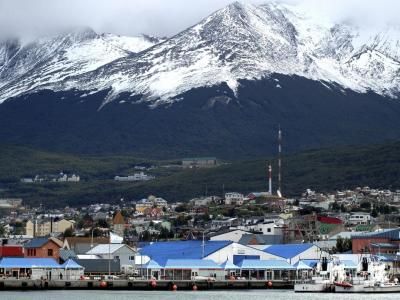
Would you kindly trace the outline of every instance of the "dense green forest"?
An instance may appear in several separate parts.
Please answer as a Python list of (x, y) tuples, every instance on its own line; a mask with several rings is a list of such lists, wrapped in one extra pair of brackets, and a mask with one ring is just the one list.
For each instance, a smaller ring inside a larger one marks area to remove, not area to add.
[[(51, 153), (17, 146), (3, 145), (0, 149), (0, 197), (22, 197), (27, 204), (34, 205), (41, 203), (53, 207), (69, 205), (81, 205), (98, 202), (118, 202), (122, 197), (126, 200), (137, 200), (152, 194), (162, 197), (169, 201), (186, 201), (192, 198), (205, 195), (222, 195), (224, 191), (238, 191), (244, 193), (255, 191), (265, 191), (267, 187), (267, 164), (272, 163), (274, 172), (274, 184), (276, 184), (276, 158), (261, 158), (252, 160), (223, 162), (221, 166), (213, 169), (183, 170), (169, 166), (178, 164), (179, 160), (173, 161), (154, 161), (132, 156), (81, 156), (59, 153)], [(308, 187), (322, 192), (367, 185), (371, 187), (400, 189), (400, 142), (389, 142), (383, 144), (364, 146), (351, 146), (307, 151), (284, 157), (283, 164), (283, 194), (288, 197), (297, 196)], [(20, 182), (20, 178), (40, 174), (53, 174), (61, 172), (79, 174), (82, 180), (78, 183), (44, 183), (24, 184)], [(113, 176), (132, 174), (134, 165), (144, 163), (156, 165), (156, 169), (149, 171), (157, 177), (153, 181), (138, 183), (113, 181)]]

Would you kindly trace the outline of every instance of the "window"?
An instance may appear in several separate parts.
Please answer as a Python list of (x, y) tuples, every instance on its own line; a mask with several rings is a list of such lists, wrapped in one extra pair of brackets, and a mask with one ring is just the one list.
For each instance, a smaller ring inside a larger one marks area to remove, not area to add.
[(129, 260), (131, 261), (135, 261), (135, 256), (129, 256)]
[(48, 249), (48, 256), (53, 256), (53, 249)]
[(114, 256), (114, 259), (119, 259), (121, 257), (117, 256)]
[(271, 228), (267, 228), (267, 232), (271, 232)]

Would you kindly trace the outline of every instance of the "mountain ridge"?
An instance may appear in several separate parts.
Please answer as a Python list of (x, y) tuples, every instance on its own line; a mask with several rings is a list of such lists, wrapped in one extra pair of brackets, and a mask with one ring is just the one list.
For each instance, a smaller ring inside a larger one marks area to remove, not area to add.
[[(149, 105), (170, 104), (179, 100), (179, 95), (193, 88), (216, 85), (226, 82), (233, 92), (237, 92), (239, 79), (261, 79), (275, 73), (292, 76), (297, 75), (314, 80), (335, 83), (343, 89), (348, 88), (361, 93), (371, 90), (379, 94), (394, 98), (398, 98), (400, 82), (400, 64), (399, 60), (400, 46), (400, 31), (396, 26), (385, 32), (372, 33), (368, 38), (361, 38), (360, 30), (348, 23), (318, 23), (295, 6), (272, 4), (253, 5), (235, 2), (207, 17), (197, 24), (160, 43), (150, 44), (142, 48), (136, 56), (117, 54), (113, 58), (81, 71), (68, 73), (66, 77), (51, 78), (43, 80), (32, 89), (30, 82), (40, 80), (29, 74), (23, 82), (5, 88), (0, 79), (0, 101), (32, 91), (43, 89), (51, 89), (55, 91), (63, 91), (75, 88), (83, 91), (90, 92), (111, 89), (103, 104), (114, 100), (121, 93), (128, 93), (141, 96), (141, 101), (147, 101)], [(37, 77), (44, 77), (41, 72)]]

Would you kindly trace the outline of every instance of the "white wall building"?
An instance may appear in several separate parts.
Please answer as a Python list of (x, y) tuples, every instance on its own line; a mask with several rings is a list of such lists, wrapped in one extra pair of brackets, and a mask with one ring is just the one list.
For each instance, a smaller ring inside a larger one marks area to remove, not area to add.
[(244, 199), (244, 195), (239, 193), (233, 192), (229, 193), (226, 193), (225, 196), (225, 204), (228, 205), (243, 205)]
[(282, 260), (282, 258), (276, 255), (268, 253), (258, 249), (248, 246), (243, 245), (236, 243), (231, 243), (225, 247), (218, 250), (214, 252), (203, 258), (204, 259), (208, 259), (212, 260), (218, 264), (221, 264), (227, 261), (227, 260), (231, 262), (236, 263), (241, 260), (251, 258), (263, 260), (278, 259)]
[(135, 258), (136, 254), (137, 254), (135, 250), (127, 245), (123, 244), (101, 244), (96, 246), (86, 253), (88, 255), (95, 255), (103, 259), (120, 259), (121, 270), (123, 272), (127, 269), (134, 267), (135, 263)]
[(353, 213), (355, 214), (351, 214), (348, 220), (350, 224), (357, 225), (366, 225), (370, 224), (371, 220), (371, 217), (369, 213)]

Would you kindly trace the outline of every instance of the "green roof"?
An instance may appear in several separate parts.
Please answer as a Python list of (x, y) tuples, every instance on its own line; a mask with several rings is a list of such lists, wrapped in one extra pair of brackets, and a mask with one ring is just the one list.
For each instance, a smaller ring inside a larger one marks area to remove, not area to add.
[(322, 234), (327, 234), (331, 232), (332, 231), (337, 228), (337, 226), (339, 225), (335, 224), (319, 223), (319, 233)]
[(375, 226), (374, 224), (369, 224), (371, 225), (358, 225), (355, 227), (355, 231), (360, 232), (371, 231), (373, 230)]

